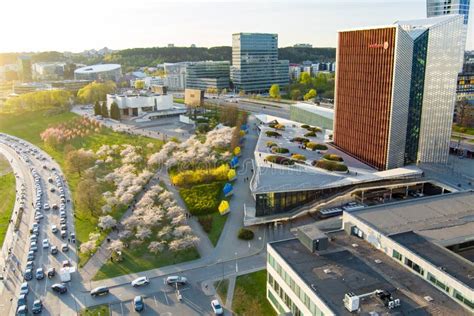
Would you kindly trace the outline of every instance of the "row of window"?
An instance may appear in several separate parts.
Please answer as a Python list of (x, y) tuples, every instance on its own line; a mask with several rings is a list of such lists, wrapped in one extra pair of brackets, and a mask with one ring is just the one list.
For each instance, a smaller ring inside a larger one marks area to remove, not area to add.
[[(427, 278), (430, 282), (444, 291), (450, 295), (450, 287), (438, 280), (435, 276), (428, 272), (427, 273)], [(453, 289), (453, 296), (462, 303), (472, 310), (474, 310), (474, 302), (466, 298), (459, 292), (455, 289)], [(411, 260), (407, 258), (405, 258), (404, 262), (406, 266), (407, 266), (421, 275), (424, 276), (424, 269), (422, 268)], [(402, 263), (403, 258), (402, 254), (395, 250), (392, 250), (392, 257), (396, 259)]]
[(290, 308), (291, 311), (294, 316), (302, 316), (302, 313), (283, 289), (274, 279), (269, 273), (268, 276), (268, 282), (269, 284), (283, 301), (288, 308)]
[(324, 316), (323, 312), (311, 301), (309, 297), (298, 285), (281, 266), (269, 253), (267, 260), (270, 265), (284, 281), (290, 288), (293, 292), (306, 307), (311, 311), (312, 315), (319, 316)]

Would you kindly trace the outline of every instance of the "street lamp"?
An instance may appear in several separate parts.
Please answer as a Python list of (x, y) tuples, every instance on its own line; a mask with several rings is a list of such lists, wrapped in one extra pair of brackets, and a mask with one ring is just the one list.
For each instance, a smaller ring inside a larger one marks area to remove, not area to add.
[(238, 269), (237, 256), (237, 252), (235, 252), (235, 263), (236, 273), (238, 273)]

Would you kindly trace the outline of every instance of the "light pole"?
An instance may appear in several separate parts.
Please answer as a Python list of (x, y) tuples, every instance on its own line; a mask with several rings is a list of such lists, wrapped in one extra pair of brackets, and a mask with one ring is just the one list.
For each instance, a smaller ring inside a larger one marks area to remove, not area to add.
[(237, 256), (237, 252), (235, 252), (235, 265), (236, 273), (238, 273), (238, 267)]

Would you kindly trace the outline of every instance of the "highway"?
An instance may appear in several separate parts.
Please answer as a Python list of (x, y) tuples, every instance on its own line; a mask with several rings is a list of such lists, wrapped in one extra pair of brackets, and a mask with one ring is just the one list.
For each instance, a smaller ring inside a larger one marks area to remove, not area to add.
[[(44, 306), (42, 315), (76, 315), (76, 300), (68, 293), (61, 295), (51, 290), (51, 285), (60, 282), (58, 273), (61, 269), (63, 260), (70, 260), (74, 268), (78, 265), (75, 244), (69, 242), (69, 251), (65, 252), (61, 251), (61, 245), (68, 242), (69, 234), (74, 232), (73, 210), (71, 200), (70, 192), (58, 165), (52, 158), (38, 148), (22, 140), (0, 134), (0, 152), (8, 158), (17, 177), (17, 200), (13, 217), (2, 250), (0, 264), (5, 267), (5, 278), (0, 287), (0, 312), (10, 315), (15, 315), (21, 283), (25, 282), (24, 277), (28, 254), (30, 250), (30, 229), (37, 220), (40, 228), (37, 238), (37, 250), (32, 271), (33, 277), (28, 283), (29, 291), (26, 304), (31, 313), (32, 304), (37, 299), (41, 299)], [(53, 233), (50, 226), (55, 225), (60, 228), (60, 214), (61, 201), (59, 189), (62, 185), (64, 192), (64, 205), (67, 221), (67, 235), (62, 239), (59, 232)], [(40, 280), (35, 279), (36, 268), (43, 268), (46, 275), (47, 268), (53, 268), (57, 271), (56, 275), (50, 279), (46, 276)], [(13, 226), (19, 211), (22, 188), (24, 186), (24, 210), (18, 230), (14, 231)], [(39, 211), (35, 212), (35, 206), (38, 186), (42, 190), (41, 200), (37, 207)], [(50, 254), (51, 246), (57, 246), (59, 250), (57, 255)], [(43, 249), (43, 239), (48, 239), (50, 246)], [(36, 214), (43, 214), (43, 219), (35, 218)], [(59, 209), (53, 210), (52, 205), (57, 205)], [(46, 203), (51, 208), (45, 211)], [(38, 179), (35, 185), (34, 173)], [(74, 282), (74, 273), (72, 278)]]

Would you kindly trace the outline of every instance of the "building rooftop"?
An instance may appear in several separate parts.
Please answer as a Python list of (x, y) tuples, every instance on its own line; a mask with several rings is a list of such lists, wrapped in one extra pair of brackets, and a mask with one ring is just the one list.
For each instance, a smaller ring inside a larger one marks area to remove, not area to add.
[[(429, 241), (415, 232), (406, 232), (394, 235), (391, 235), (390, 238), (432, 264), (466, 285), (471, 288), (474, 288), (474, 265), (467, 260), (455, 254), (443, 247), (437, 245)], [(474, 235), (474, 231), (470, 232)]]
[(116, 70), (121, 68), (121, 65), (117, 64), (97, 64), (99, 65), (84, 66), (86, 67), (79, 68), (74, 71), (75, 73), (80, 74), (94, 73), (101, 72)]
[(404, 232), (415, 231), (421, 235), (428, 234), (425, 236), (435, 240), (443, 240), (445, 234), (444, 230), (449, 233), (449, 239), (462, 238), (474, 235), (474, 230), (470, 230), (474, 222), (474, 191), (467, 191), (427, 197), (391, 204), (374, 206), (351, 212), (351, 215), (367, 223), (385, 235), (390, 235)]
[(302, 109), (310, 112), (315, 113), (329, 119), (334, 119), (334, 109), (329, 108), (307, 103), (302, 102), (298, 102), (295, 104), (293, 104), (290, 106)]
[[(383, 252), (375, 251), (366, 241), (347, 235), (343, 232), (329, 234), (333, 240), (329, 244), (328, 250), (312, 253), (297, 239), (292, 239), (270, 243), (271, 247), (282, 257), (324, 303), (338, 315), (352, 315), (344, 306), (343, 299), (346, 293), (351, 292), (360, 295), (378, 290), (388, 290), (395, 299), (400, 299), (401, 306), (392, 310), (385, 307), (382, 302), (372, 295), (362, 299), (359, 314), (364, 315), (375, 312), (381, 315), (429, 315), (436, 311), (444, 315), (467, 315), (466, 311), (447, 296), (394, 261), (386, 256)], [(434, 299), (430, 302), (424, 300), (425, 295)], [(357, 247), (352, 246), (357, 242)]]

